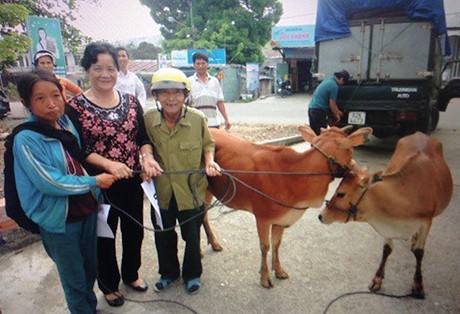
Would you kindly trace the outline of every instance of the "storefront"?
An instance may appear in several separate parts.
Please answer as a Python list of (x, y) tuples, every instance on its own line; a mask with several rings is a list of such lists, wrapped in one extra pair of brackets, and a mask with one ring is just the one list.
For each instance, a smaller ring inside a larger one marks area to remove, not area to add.
[(297, 26), (286, 26), (274, 27), (272, 30), (272, 38), (271, 45), (274, 50), (279, 50), (283, 57), (283, 63), (277, 65), (277, 80), (283, 80), (287, 77), (291, 80), (291, 84), (294, 91), (299, 92), (305, 92), (309, 90), (311, 86), (313, 65), (315, 57), (315, 52), (314, 35), (315, 25), (301, 25)]

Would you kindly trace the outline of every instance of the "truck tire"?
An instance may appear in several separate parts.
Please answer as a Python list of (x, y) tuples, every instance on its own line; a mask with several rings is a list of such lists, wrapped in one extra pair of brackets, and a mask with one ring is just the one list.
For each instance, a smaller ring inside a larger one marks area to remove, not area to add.
[(430, 131), (434, 131), (436, 128), (439, 122), (439, 119), (440, 115), (439, 111), (437, 107), (433, 107), (431, 110), (430, 115), (431, 113), (431, 126)]

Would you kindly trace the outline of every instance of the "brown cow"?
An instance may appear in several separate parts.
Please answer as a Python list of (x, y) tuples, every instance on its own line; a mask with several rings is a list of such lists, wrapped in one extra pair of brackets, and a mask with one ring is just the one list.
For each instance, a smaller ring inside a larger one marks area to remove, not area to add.
[(424, 292), (421, 267), (425, 243), (434, 217), (440, 214), (447, 206), (452, 195), (453, 185), (450, 171), (443, 157), (442, 144), (436, 140), (424, 134), (418, 133), (399, 139), (394, 153), (385, 172), (381, 172), (371, 175), (365, 168), (352, 170), (341, 182), (331, 201), (324, 208), (319, 216), (320, 221), (327, 224), (334, 222), (348, 222), (351, 218), (359, 222), (367, 222), (381, 235), (385, 238), (382, 261), (369, 287), (370, 291), (379, 291), (382, 285), (387, 258), (391, 254), (393, 246), (393, 239), (407, 239), (412, 236), (411, 250), (416, 257), (416, 268), (412, 290), (412, 296), (418, 298), (424, 298)]
[(329, 184), (337, 173), (351, 162), (353, 148), (363, 143), (372, 132), (370, 128), (359, 129), (349, 136), (346, 132), (347, 128), (341, 129), (333, 127), (324, 131), (318, 136), (308, 127), (299, 127), (299, 131), (306, 142), (312, 143), (315, 147), (303, 152), (297, 152), (293, 148), (280, 146), (259, 145), (242, 139), (220, 130), (210, 129), (216, 141), (215, 161), (231, 175), (235, 177), (234, 185), (229, 181), (227, 176), (209, 178), (209, 189), (214, 195), (229, 207), (249, 211), (255, 215), (262, 257), (260, 270), (262, 286), (269, 288), (273, 287), (268, 270), (267, 261), (267, 256), (270, 246), (270, 230), (271, 232), (272, 258), (272, 267), (277, 278), (286, 279), (288, 275), (281, 266), (278, 253), (282, 238), (284, 228), (289, 227), (299, 220), (308, 207), (319, 207), (323, 203)]

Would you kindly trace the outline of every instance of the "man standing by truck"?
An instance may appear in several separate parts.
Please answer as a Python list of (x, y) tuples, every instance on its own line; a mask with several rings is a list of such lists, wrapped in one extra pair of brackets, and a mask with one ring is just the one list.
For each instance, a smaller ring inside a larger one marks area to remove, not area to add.
[(326, 79), (316, 88), (309, 105), (308, 113), (310, 126), (317, 135), (319, 135), (322, 128), (327, 128), (328, 120), (334, 123), (340, 120), (340, 119), (343, 114), (338, 108), (336, 103), (339, 87), (349, 80), (349, 73), (345, 70), (341, 70), (340, 72), (336, 72), (333, 76)]

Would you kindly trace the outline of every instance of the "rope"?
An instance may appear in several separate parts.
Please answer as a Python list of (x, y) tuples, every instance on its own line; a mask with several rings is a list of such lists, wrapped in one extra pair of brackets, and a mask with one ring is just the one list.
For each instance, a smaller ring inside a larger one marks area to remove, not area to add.
[(401, 299), (403, 298), (412, 297), (412, 294), (399, 295), (395, 295), (382, 293), (378, 293), (367, 291), (356, 291), (354, 292), (350, 292), (342, 294), (337, 297), (331, 301), (329, 302), (327, 306), (323, 312), (323, 314), (326, 314), (333, 303), (334, 303), (340, 299), (349, 296), (361, 294), (368, 294), (380, 296), (385, 297)]
[[(237, 191), (236, 181), (237, 182), (249, 189), (282, 207), (300, 210), (305, 210), (309, 207), (297, 207), (286, 204), (257, 189), (231, 174), (232, 173), (258, 174), (265, 175), (284, 175), (301, 176), (325, 175), (330, 176), (331, 174), (326, 172), (322, 173), (302, 172), (286, 172), (264, 171), (229, 170), (222, 169), (221, 173), (227, 176), (228, 180), (224, 195), (220, 199), (210, 204), (206, 203), (197, 192), (196, 187), (200, 181), (197, 181), (192, 185), (191, 178), (191, 174), (204, 174), (206, 170), (202, 169), (173, 171), (165, 171), (162, 175), (189, 175), (189, 186), (194, 196), (194, 203), (197, 204), (200, 202), (206, 205), (210, 205), (206, 209), (199, 213), (172, 227), (162, 229), (157, 229), (146, 226), (141, 223), (131, 215), (113, 203), (110, 199), (105, 191), (103, 193), (106, 200), (112, 207), (125, 215), (141, 227), (146, 230), (154, 232), (167, 232), (173, 230), (190, 221), (204, 214), (212, 208), (216, 207), (219, 201), (224, 206), (231, 202), (236, 195)], [(228, 187), (231, 185), (233, 191), (227, 201), (225, 198), (231, 189)], [(230, 213), (236, 210), (233, 210), (223, 213), (226, 214)], [(200, 180), (206, 177), (202, 175)], [(141, 171), (135, 171), (135, 173), (139, 173)]]

